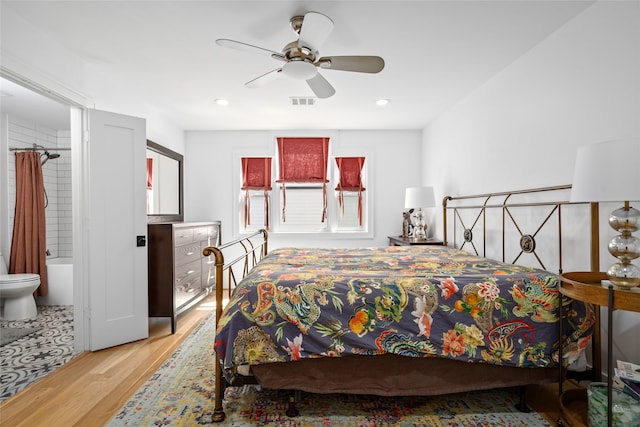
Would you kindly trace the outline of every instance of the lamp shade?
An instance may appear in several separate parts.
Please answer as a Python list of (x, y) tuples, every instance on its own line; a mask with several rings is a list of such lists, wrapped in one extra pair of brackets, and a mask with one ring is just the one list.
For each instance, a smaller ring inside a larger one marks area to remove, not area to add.
[(433, 187), (407, 187), (405, 194), (405, 208), (408, 209), (414, 208), (418, 208), (435, 207), (435, 199), (434, 194)]
[(624, 139), (600, 142), (584, 145), (578, 149), (575, 166), (570, 201), (575, 202), (605, 202), (640, 201), (640, 138)]

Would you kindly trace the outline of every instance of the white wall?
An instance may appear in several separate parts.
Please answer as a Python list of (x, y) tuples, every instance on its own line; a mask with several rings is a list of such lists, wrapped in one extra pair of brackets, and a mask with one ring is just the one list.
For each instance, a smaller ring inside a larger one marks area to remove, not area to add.
[(177, 127), (163, 112), (148, 104), (146, 100), (138, 96), (121, 83), (128, 80), (127, 76), (114, 75), (104, 64), (83, 61), (80, 57), (56, 42), (54, 38), (43, 33), (40, 29), (25, 21), (9, 7), (3, 7), (0, 16), (0, 29), (2, 66), (12, 72), (88, 108), (93, 108), (132, 116), (145, 118), (147, 125), (147, 137), (179, 153), (184, 153), (184, 134), (182, 129)]
[[(171, 119), (147, 103), (144, 99), (126, 91), (121, 83), (123, 76), (110, 75), (97, 64), (84, 62), (75, 54), (56, 42), (54, 38), (46, 35), (40, 29), (25, 21), (9, 7), (3, 7), (0, 16), (0, 29), (2, 68), (11, 74), (19, 76), (37, 87), (43, 87), (77, 105), (145, 118), (147, 127), (147, 138), (180, 153), (184, 152), (184, 131), (172, 123)], [(9, 204), (8, 199), (9, 187), (7, 170), (3, 167), (0, 173), (0, 247), (7, 258), (10, 245), (11, 231), (9, 221)], [(2, 122), (0, 140), (0, 163), (5, 164), (9, 163), (8, 148), (8, 115), (1, 114)], [(65, 221), (65, 228), (71, 226)], [(70, 252), (70, 246), (65, 251)]]
[[(600, 2), (592, 6), (478, 89), (427, 127), (424, 133), (424, 159), (423, 180), (435, 184), (442, 193), (454, 194), (495, 191), (535, 186), (570, 184), (577, 147), (586, 143), (640, 134), (640, 6), (640, 2)], [(505, 177), (509, 187), (505, 189)]]
[[(374, 211), (374, 238), (346, 239), (330, 239), (301, 237), (270, 234), (270, 248), (290, 245), (305, 246), (387, 246), (387, 235), (401, 234), (402, 214), (404, 207), (404, 189), (409, 186), (419, 185), (421, 170), (421, 131), (387, 131), (328, 130), (311, 132), (315, 136), (330, 135), (332, 155), (355, 155), (365, 152), (369, 166), (368, 192)], [(215, 131), (186, 133), (185, 166), (185, 221), (222, 220), (222, 241), (230, 241), (238, 235), (233, 226), (238, 196), (234, 191), (232, 180), (235, 176), (233, 162), (237, 157), (236, 153), (258, 156), (273, 156), (275, 152), (275, 136), (291, 136), (291, 131)], [(295, 135), (304, 136), (310, 132), (296, 131)]]
[[(546, 39), (432, 123), (424, 131), (423, 165), (422, 182), (434, 185), (437, 193), (455, 195), (480, 193), (567, 184), (571, 183), (576, 152), (580, 145), (598, 141), (640, 135), (640, 2), (598, 2)], [(616, 311), (614, 329), (617, 337), (614, 355), (640, 363), (640, 315)], [(606, 223), (607, 214), (616, 206), (601, 206), (601, 243), (607, 242), (613, 234)], [(603, 243), (600, 257), (602, 271), (614, 262)], [(585, 258), (585, 270), (590, 265)]]

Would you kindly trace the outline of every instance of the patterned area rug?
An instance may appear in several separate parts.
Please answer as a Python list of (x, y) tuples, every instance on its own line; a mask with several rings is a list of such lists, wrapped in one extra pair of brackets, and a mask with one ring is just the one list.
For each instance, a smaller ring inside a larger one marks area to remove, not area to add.
[(69, 361), (77, 354), (74, 349), (73, 314), (73, 306), (38, 306), (37, 318), (12, 321), (0, 321), (1, 334), (12, 329), (30, 329), (34, 331), (0, 346), (0, 402), (5, 400)]
[[(301, 393), (297, 406), (300, 412), (298, 417), (290, 418), (285, 415), (289, 393), (271, 390), (264, 390), (251, 386), (227, 388), (224, 403), (226, 420), (218, 425), (249, 426), (361, 426), (365, 427), (382, 426), (537, 426), (551, 426), (544, 418), (534, 412), (522, 413), (514, 409), (519, 397), (517, 391), (506, 389), (456, 394), (434, 397), (397, 397), (359, 396), (338, 394), (328, 395)], [(110, 422), (108, 426), (183, 426), (210, 425), (212, 421), (215, 359), (212, 346), (215, 329), (213, 313), (200, 324), (147, 382), (135, 394)]]

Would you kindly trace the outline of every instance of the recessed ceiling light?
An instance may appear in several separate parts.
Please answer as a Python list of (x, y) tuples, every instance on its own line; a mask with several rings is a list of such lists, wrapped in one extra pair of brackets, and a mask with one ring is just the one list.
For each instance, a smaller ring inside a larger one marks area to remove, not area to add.
[(376, 101), (376, 105), (381, 106), (385, 106), (389, 104), (390, 100), (388, 99), (379, 99)]
[(229, 101), (225, 99), (219, 98), (217, 99), (215, 99), (215, 103), (220, 106), (225, 106), (229, 105)]

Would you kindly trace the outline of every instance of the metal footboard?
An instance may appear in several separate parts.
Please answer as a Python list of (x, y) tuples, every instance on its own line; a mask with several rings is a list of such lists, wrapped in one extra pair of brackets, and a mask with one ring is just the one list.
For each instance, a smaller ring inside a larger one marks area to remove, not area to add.
[[(216, 326), (221, 316), (224, 303), (224, 286), (228, 286), (228, 297), (230, 297), (232, 290), (268, 252), (268, 232), (263, 229), (247, 236), (215, 247), (206, 247), (203, 251), (204, 256), (214, 255), (215, 263)], [(221, 364), (217, 362), (215, 372), (215, 404), (213, 416), (213, 422), (220, 422), (224, 420), (225, 416), (222, 405), (224, 391)]]

